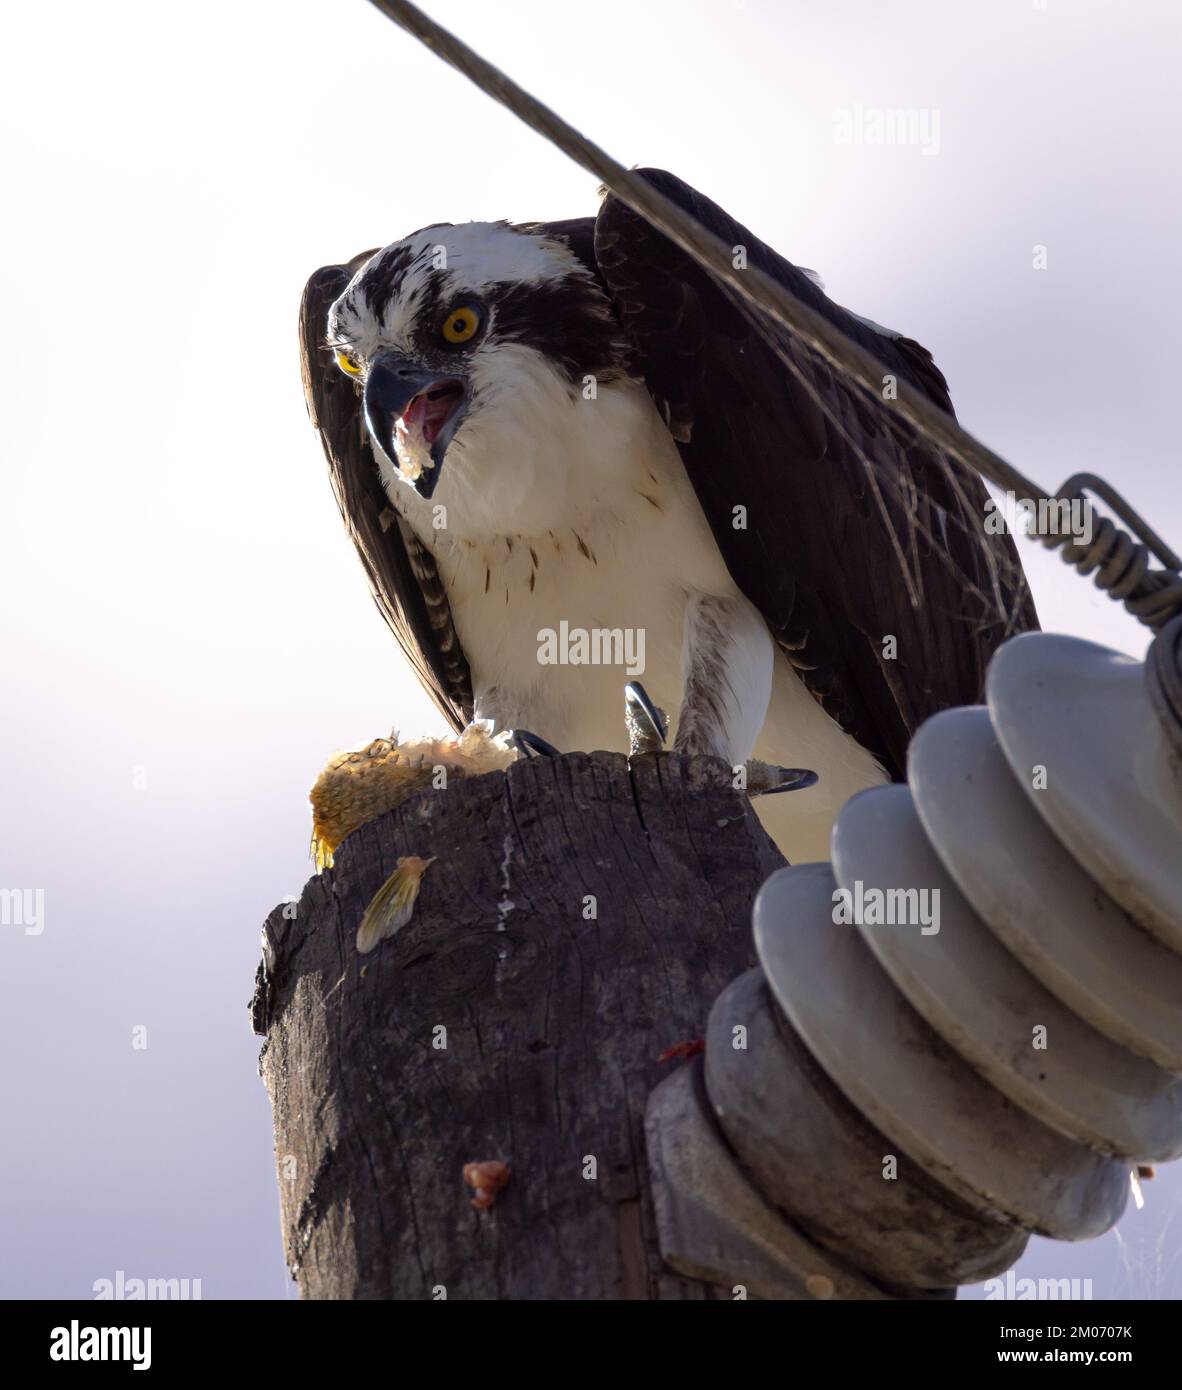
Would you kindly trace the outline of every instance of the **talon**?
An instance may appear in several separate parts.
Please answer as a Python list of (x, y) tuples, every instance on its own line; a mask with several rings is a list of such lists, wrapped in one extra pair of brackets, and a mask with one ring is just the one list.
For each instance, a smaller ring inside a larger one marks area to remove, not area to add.
[(668, 732), (668, 721), (663, 711), (656, 707), (640, 682), (629, 682), (625, 687), (625, 719), (630, 741), (630, 755), (660, 751), (664, 748)]
[(819, 780), (817, 772), (808, 769), (786, 768), (766, 763), (754, 758), (746, 763), (748, 795), (752, 797), (801, 790), (815, 785)]
[(525, 758), (552, 757), (561, 756), (558, 749), (539, 736), (527, 730), (514, 730), (512, 736), (514, 744)]

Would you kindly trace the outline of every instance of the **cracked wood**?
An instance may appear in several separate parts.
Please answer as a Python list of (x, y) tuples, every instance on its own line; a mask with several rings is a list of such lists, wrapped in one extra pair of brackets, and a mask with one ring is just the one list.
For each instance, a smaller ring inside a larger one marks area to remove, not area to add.
[[(701, 1036), (718, 991), (754, 962), (748, 918), (761, 881), (783, 862), (720, 761), (701, 758), (572, 754), (522, 764), (416, 797), (348, 838), (333, 869), (309, 881), (290, 921), (278, 907), (265, 925), (273, 959), (261, 972), (252, 1015), (266, 1039), (259, 1065), (274, 1107), (282, 1222), (287, 1257), (304, 1297), (400, 1299), (483, 1299), (702, 1299), (731, 1295), (664, 1270), (657, 1253), (644, 1147), (643, 1116), (648, 1093), (670, 1070), (656, 1060), (670, 1045)], [(359, 916), (400, 855), (436, 856), (407, 928), (366, 957), (353, 949)], [(472, 1210), (463, 1164), (492, 1158), (510, 1163), (512, 1178), (486, 1212)]]

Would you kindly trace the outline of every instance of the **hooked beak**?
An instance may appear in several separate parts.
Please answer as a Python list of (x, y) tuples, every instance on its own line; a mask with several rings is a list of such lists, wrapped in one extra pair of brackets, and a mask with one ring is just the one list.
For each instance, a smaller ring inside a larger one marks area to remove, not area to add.
[(419, 444), (418, 453), (429, 452), (430, 465), (425, 464), (412, 484), (422, 497), (429, 498), (435, 490), (446, 451), (466, 411), (469, 395), (466, 382), (456, 377), (438, 375), (415, 360), (392, 351), (382, 351), (374, 357), (366, 379), (363, 404), (366, 424), (373, 442), (395, 469), (401, 470), (394, 442), (398, 433), (412, 446)]

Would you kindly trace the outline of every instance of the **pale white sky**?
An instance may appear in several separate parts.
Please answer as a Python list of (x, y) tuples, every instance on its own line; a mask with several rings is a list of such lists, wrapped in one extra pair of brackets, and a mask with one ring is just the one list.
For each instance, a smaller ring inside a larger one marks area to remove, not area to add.
[[(0, 1293), (86, 1296), (98, 1277), (203, 1277), (207, 1296), (286, 1297), (268, 1113), (245, 1016), (264, 914), (307, 877), (307, 789), (328, 754), (399, 726), (410, 732), (439, 725), (371, 604), (303, 409), (294, 330), (299, 291), (313, 269), (437, 220), (558, 218), (594, 210), (594, 182), (358, 0), (211, 0), (199, 7), (68, 2), (6, 9), (0, 55), (6, 206), (2, 252), (0, 636), (7, 675), (1, 736), (0, 883), (45, 888), (44, 934), (0, 933), (0, 1039), (6, 1059)], [(932, 347), (965, 425), (1049, 487), (1081, 468), (1106, 474), (1180, 546), (1182, 509), (1175, 431), (1181, 205), (1176, 176), (1182, 18), (1175, 4), (1002, 0), (603, 0), (592, 9), (540, 0), (433, 0), (431, 11), (626, 163), (662, 164), (703, 189), (790, 258), (821, 270), (835, 299)], [(1141, 1295), (1180, 1294), (1177, 1173), (1166, 1172), (1116, 1235), (1075, 1247), (1037, 1244), (1023, 1268)], [(1044, 623), (1140, 653), (1145, 634), (1059, 564), (1026, 548)], [(834, 112), (856, 106), (938, 109), (940, 151), (836, 143)], [(1048, 246), (1048, 270), (1031, 270), (1034, 244)], [(147, 1050), (130, 1046), (137, 1024), (148, 1028)]]

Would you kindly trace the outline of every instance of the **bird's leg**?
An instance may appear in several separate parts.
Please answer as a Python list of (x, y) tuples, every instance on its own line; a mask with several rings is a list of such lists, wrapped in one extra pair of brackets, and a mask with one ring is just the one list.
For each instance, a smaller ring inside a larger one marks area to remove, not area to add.
[(718, 757), (737, 767), (749, 757), (766, 714), (771, 695), (774, 647), (770, 632), (757, 610), (743, 596), (697, 596), (687, 605), (683, 643), (683, 693), (673, 750), (680, 754)]
[(683, 652), (683, 696), (673, 750), (681, 754), (720, 757), (736, 771), (736, 786), (753, 796), (799, 789), (815, 784), (817, 775), (809, 770), (782, 768), (750, 757), (755, 741), (764, 722), (771, 696), (775, 646), (765, 621), (751, 603), (740, 596), (698, 596), (687, 607)]

